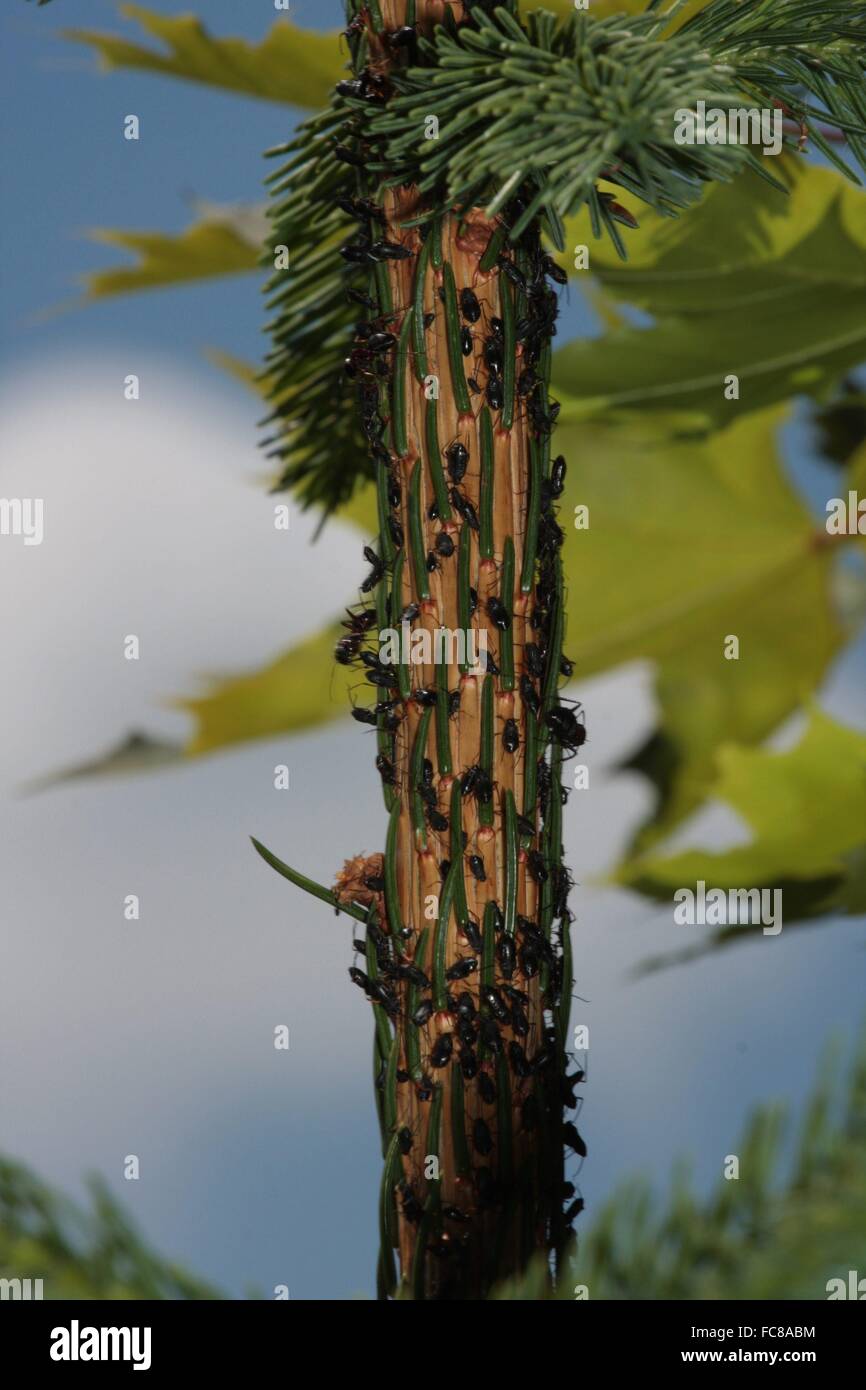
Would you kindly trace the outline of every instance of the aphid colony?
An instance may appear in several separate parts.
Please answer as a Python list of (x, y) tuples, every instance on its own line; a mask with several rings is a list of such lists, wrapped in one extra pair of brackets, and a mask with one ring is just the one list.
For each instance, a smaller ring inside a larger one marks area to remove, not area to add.
[[(563, 272), (543, 250), (533, 225), (511, 244), (507, 230), (526, 208), (518, 197), (507, 205), (472, 258), (465, 211), (401, 224), (387, 198), (380, 205), (364, 171), (373, 153), (350, 119), (335, 152), (350, 176), (337, 204), (358, 229), (342, 247), (350, 303), (361, 310), (344, 366), (376, 473), (380, 532), (376, 546), (366, 546), (361, 603), (347, 614), (335, 659), (358, 668), (360, 686), (373, 690), (352, 716), (376, 732), (376, 754), (389, 820), (381, 873), (366, 878), (366, 929), (349, 976), (372, 1003), (376, 1025), (375, 1074), (383, 1143), (381, 1295), (395, 1292), (394, 1247), (415, 1297), (448, 1297), (472, 1270), (479, 1288), (502, 1274), (502, 1252), (492, 1237), (511, 1243), (514, 1268), (541, 1246), (562, 1254), (581, 1201), (564, 1175), (564, 1149), (586, 1152), (573, 1122), (564, 1120), (583, 1072), (567, 1073), (565, 1046), (572, 984), (568, 900), (572, 881), (561, 855), (562, 763), (587, 737), (580, 709), (560, 700), (557, 685), (573, 671), (563, 652), (562, 533), (555, 512), (567, 478), (564, 458), (551, 458), (550, 435), (560, 407), (549, 396), (550, 348)], [(382, 629), (427, 622), (483, 628), (490, 637), (483, 677), (443, 660), (421, 680), (413, 667), (382, 661), (375, 640)], [(372, 63), (338, 89), (350, 105), (382, 102), (388, 84)], [(454, 419), (422, 391), (431, 361), (446, 361), (460, 437), (448, 437)], [(508, 439), (520, 437), (525, 476), (521, 526), (510, 524), (516, 466)], [(376, 38), (379, 52), (411, 48), (415, 35), (408, 27)], [(371, 36), (363, 10), (346, 30), (356, 58)]]

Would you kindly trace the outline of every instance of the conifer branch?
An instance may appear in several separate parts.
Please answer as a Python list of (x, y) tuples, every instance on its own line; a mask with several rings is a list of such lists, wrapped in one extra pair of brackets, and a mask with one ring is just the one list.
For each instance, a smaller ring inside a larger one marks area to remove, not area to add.
[[(330, 108), (304, 124), (293, 140), (269, 153), (285, 162), (271, 178), (273, 247), (289, 247), (292, 271), (277, 270), (267, 285), (272, 348), (265, 365), (272, 405), (267, 448), (280, 467), (277, 488), (293, 487), (303, 504), (333, 511), (375, 470), (341, 371), (360, 312), (345, 297), (358, 263), (340, 263), (340, 244), (360, 246), (358, 222), (339, 205), (340, 199), (375, 195), (383, 185), (416, 184), (433, 207), (479, 203), (502, 218), (514, 239), (536, 215), (553, 243), (563, 245), (563, 218), (587, 206), (596, 236), (609, 236), (623, 258), (627, 249), (619, 226), (633, 223), (610, 189), (622, 188), (666, 216), (692, 205), (707, 184), (731, 179), (747, 165), (784, 191), (765, 160), (745, 144), (677, 144), (674, 134), (676, 112), (705, 101), (707, 107), (780, 107), (786, 118), (785, 142), (793, 148), (809, 143), (849, 177), (857, 176), (824, 131), (843, 132), (853, 163), (866, 169), (866, 10), (834, 0), (714, 0), (676, 29), (680, 7), (653, 2), (640, 17), (575, 15), (563, 22), (540, 10), (520, 24), (511, 0), (489, 16), (478, 4), (460, 28), (452, 21), (413, 45), (411, 66), (391, 68), (388, 102), (372, 100), (343, 83)], [(424, 140), (424, 120), (431, 114), (440, 120), (439, 140)], [(365, 58), (353, 36), (353, 62)]]

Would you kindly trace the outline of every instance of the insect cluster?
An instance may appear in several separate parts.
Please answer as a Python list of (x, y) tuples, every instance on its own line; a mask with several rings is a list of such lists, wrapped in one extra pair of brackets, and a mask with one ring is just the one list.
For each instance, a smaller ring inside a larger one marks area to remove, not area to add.
[[(492, 222), (476, 209), (455, 209), (431, 218), (407, 189), (379, 191), (364, 170), (376, 159), (359, 116), (351, 114), (335, 150), (348, 175), (336, 201), (355, 229), (343, 246), (348, 302), (360, 311), (343, 366), (376, 474), (380, 529), (377, 545), (366, 547), (362, 602), (347, 614), (335, 659), (356, 666), (373, 699), (354, 708), (354, 719), (376, 730), (376, 759), (390, 820), (381, 873), (371, 876), (366, 928), (349, 975), (372, 1003), (376, 1022), (375, 1078), (385, 1160), (381, 1201), (380, 1294), (387, 1298), (399, 1287), (392, 1252), (400, 1251), (403, 1286), (415, 1297), (478, 1296), (540, 1249), (563, 1253), (581, 1200), (564, 1176), (564, 1148), (586, 1152), (573, 1122), (565, 1120), (583, 1071), (568, 1073), (565, 1046), (572, 983), (568, 902), (572, 879), (561, 858), (562, 764), (586, 739), (582, 714), (557, 695), (572, 666), (563, 654), (562, 534), (555, 508), (565, 486), (566, 460), (551, 457), (550, 437), (559, 408), (549, 395), (550, 350), (563, 271), (543, 250), (533, 225), (512, 243), (507, 231), (525, 209), (518, 197)], [(353, 111), (387, 99), (386, 61), (414, 47), (408, 26), (377, 34), (363, 8), (348, 25), (357, 76), (337, 89)], [(459, 646), (438, 660), (384, 659), (375, 639), (385, 629), (432, 633), (444, 629), (479, 638), (480, 664)]]

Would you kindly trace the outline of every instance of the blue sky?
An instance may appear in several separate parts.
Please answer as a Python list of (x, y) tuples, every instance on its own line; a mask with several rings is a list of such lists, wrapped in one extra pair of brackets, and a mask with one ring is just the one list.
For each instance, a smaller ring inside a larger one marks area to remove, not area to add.
[[(190, 219), (189, 197), (225, 202), (261, 200), (265, 148), (287, 137), (294, 116), (283, 108), (161, 78), (125, 73), (96, 76), (88, 50), (59, 39), (66, 24), (138, 32), (105, 0), (59, 0), (41, 9), (7, 0), (0, 26), (0, 73), (7, 128), (0, 181), (7, 489), (43, 488), (60, 520), (38, 563), (17, 555), (11, 575), (20, 598), (5, 614), (6, 657), (17, 678), (3, 694), (1, 838), (14, 866), (4, 910), (17, 929), (0, 985), (0, 1053), (18, 1063), (3, 1069), (0, 1144), (73, 1193), (86, 1169), (102, 1171), (152, 1241), (235, 1294), (288, 1281), (294, 1298), (338, 1298), (372, 1290), (377, 1152), (369, 1084), (370, 1018), (348, 983), (350, 928), (293, 893), (248, 851), (249, 832), (324, 880), (333, 872), (322, 826), (351, 854), (377, 841), (383, 815), (368, 750), (354, 727), (256, 746), (140, 781), (76, 785), (22, 800), (15, 789), (34, 775), (99, 753), (134, 726), (182, 736), (187, 723), (165, 700), (192, 687), (200, 672), (254, 666), (330, 615), (357, 584), (360, 542), (338, 530), (309, 553), (310, 525), (298, 518), (287, 551), (261, 539), (266, 506), (255, 442), (256, 401), (203, 359), (208, 345), (254, 360), (261, 352), (263, 314), (254, 276), (120, 299), (40, 318), (75, 295), (76, 276), (115, 259), (81, 235), (90, 226), (180, 230)], [(666, 914), (636, 898), (593, 885), (646, 805), (639, 780), (615, 769), (653, 724), (649, 673), (635, 668), (580, 689), (592, 729), (599, 798), (590, 817), (571, 799), (566, 849), (582, 881), (576, 942), (579, 1003), (595, 1031), (584, 1123), (591, 1151), (580, 1180), (590, 1214), (618, 1179), (641, 1169), (661, 1181), (677, 1155), (691, 1153), (701, 1185), (714, 1180), (753, 1102), (775, 1096), (802, 1103), (831, 1029), (852, 1035), (862, 1008), (862, 930), (852, 922), (795, 932), (635, 984), (627, 972), (645, 954), (682, 944)], [(207, 0), (200, 10), (213, 30), (260, 38), (275, 16), (266, 0)], [(863, 724), (863, 643), (835, 671), (828, 700), (844, 718)], [(105, 385), (129, 361), (150, 385), (133, 428)], [(819, 509), (829, 475), (810, 458), (804, 430), (789, 432), (794, 470)], [(149, 654), (133, 684), (113, 659), (115, 633), (143, 630)], [(140, 934), (119, 930), (114, 905), (135, 883), (147, 905)], [(295, 3), (294, 20), (319, 28), (340, 24), (340, 6)], [(273, 1024), (291, 1026), (292, 1050), (282, 1071), (267, 1043)], [(289, 759), (293, 791), (285, 803), (268, 788), (274, 762)], [(144, 1177), (136, 1187), (120, 1180), (120, 1159), (141, 1150)], [(142, 140), (121, 139), (126, 113), (140, 115)], [(573, 305), (567, 323), (587, 326)], [(153, 3), (168, 14), (188, 6)]]

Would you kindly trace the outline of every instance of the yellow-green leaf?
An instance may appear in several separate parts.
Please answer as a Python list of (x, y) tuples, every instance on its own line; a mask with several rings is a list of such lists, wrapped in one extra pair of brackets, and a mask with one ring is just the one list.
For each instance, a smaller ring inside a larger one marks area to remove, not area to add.
[(346, 715), (349, 705), (348, 690), (359, 681), (353, 669), (335, 664), (333, 653), (336, 642), (345, 631), (337, 624), (297, 645), (261, 669), (217, 683), (205, 696), (177, 701), (196, 718), (196, 730), (185, 752), (194, 756), (240, 742), (298, 731)]
[(189, 80), (258, 98), (314, 110), (325, 104), (345, 62), (337, 32), (323, 34), (302, 29), (287, 20), (278, 20), (259, 45), (233, 37), (215, 38), (194, 15), (165, 16), (135, 4), (121, 5), (121, 14), (138, 22), (145, 32), (165, 46), (163, 50), (132, 42), (116, 35), (81, 29), (67, 30), (67, 37), (95, 48), (105, 69), (132, 68)]
[[(662, 730), (634, 762), (655, 783), (659, 803), (641, 843), (665, 833), (702, 800), (713, 777), (715, 753), (720, 744), (735, 739), (747, 744), (762, 740), (817, 688), (844, 636), (831, 597), (832, 548), (815, 542), (824, 536), (791, 487), (775, 450), (775, 433), (782, 417), (773, 412), (745, 417), (707, 442), (665, 440), (663, 428), (654, 435), (645, 422), (621, 429), (599, 424), (557, 431), (557, 446), (570, 462), (561, 522), (566, 532), (564, 560), (568, 589), (580, 598), (570, 606), (567, 651), (581, 677), (639, 659), (655, 662)], [(739, 660), (725, 659), (725, 639), (734, 634), (740, 641)], [(589, 527), (575, 530), (575, 507), (588, 507)]]
[(96, 299), (148, 289), (253, 271), (259, 268), (261, 244), (241, 232), (236, 225), (226, 221), (208, 220), (194, 224), (179, 235), (100, 229), (91, 234), (94, 240), (135, 253), (137, 264), (94, 272), (85, 278), (88, 299)]
[(591, 242), (586, 225), (578, 219), (569, 228), (569, 247), (590, 243), (590, 264), (606, 292), (655, 316), (652, 327), (624, 327), (597, 340), (572, 342), (554, 355), (554, 389), (563, 406), (560, 422), (616, 411), (688, 412), (697, 424), (723, 426), (739, 413), (758, 409), (798, 394), (820, 394), (866, 356), (866, 196), (833, 171), (786, 162), (792, 192), (787, 198), (747, 172), (730, 185), (716, 185), (696, 208), (677, 220), (661, 219), (644, 208), (639, 231), (628, 234), (629, 264), (615, 262), (610, 248)]
[[(661, 898), (670, 897), (676, 889), (704, 882), (707, 889), (781, 889), (782, 925), (830, 911), (855, 914), (866, 913), (866, 737), (815, 710), (800, 742), (787, 752), (771, 752), (726, 745), (718, 754), (718, 779), (712, 789), (713, 796), (736, 810), (753, 832), (748, 844), (719, 853), (694, 849), (668, 856), (646, 855), (632, 861), (621, 870), (620, 881)], [(713, 935), (712, 944), (722, 944), (761, 931), (760, 926), (733, 923)]]

